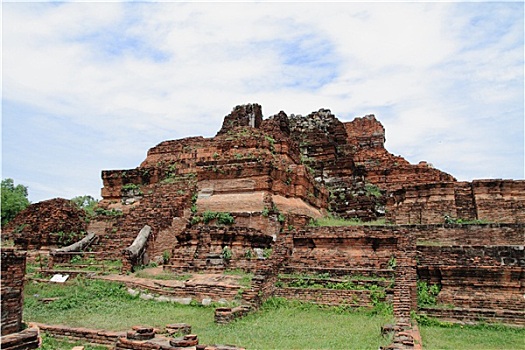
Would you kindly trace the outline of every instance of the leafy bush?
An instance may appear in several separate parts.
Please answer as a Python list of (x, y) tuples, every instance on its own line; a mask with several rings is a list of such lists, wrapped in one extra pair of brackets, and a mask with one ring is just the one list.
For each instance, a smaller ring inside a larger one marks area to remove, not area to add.
[(217, 213), (217, 221), (219, 224), (226, 225), (230, 225), (234, 223), (234, 218), (230, 213), (220, 212), (221, 213)]
[(440, 286), (436, 284), (429, 285), (424, 281), (417, 281), (417, 291), (418, 307), (426, 307), (436, 305), (437, 300), (437, 296), (440, 291)]
[(123, 215), (123, 213), (121, 210), (111, 209), (108, 210), (100, 207), (99, 207), (95, 209), (95, 214), (98, 215), (112, 217), (118, 217)]
[(171, 252), (167, 250), (164, 250), (162, 254), (163, 264), (167, 264), (171, 258)]
[(30, 203), (27, 198), (28, 194), (27, 187), (28, 186), (20, 185), (15, 186), (13, 179), (8, 178), (1, 181), (1, 225), (4, 226), (11, 220), (21, 211), (27, 207)]
[(129, 191), (140, 190), (140, 186), (136, 184), (132, 183), (129, 183), (122, 186), (122, 188), (123, 191)]
[(208, 223), (216, 218), (217, 214), (216, 212), (209, 211), (205, 211), (202, 215), (202, 219), (205, 224), (209, 224)]
[(444, 218), (444, 223), (447, 224), (465, 224), (469, 225), (474, 224), (484, 224), (488, 223), (488, 221), (480, 219), (469, 220), (460, 218), (455, 218), (449, 215), (445, 215)]
[(382, 196), (381, 189), (374, 185), (369, 183), (365, 184), (365, 190), (368, 197), (374, 197), (378, 198)]
[(217, 219), (217, 223), (221, 225), (230, 225), (234, 223), (235, 221), (233, 216), (229, 213), (225, 212), (221, 212), (205, 211), (202, 215), (202, 222), (206, 224), (207, 224), (212, 221), (212, 220)]
[(232, 255), (232, 250), (227, 246), (225, 246), (222, 251), (221, 257), (225, 260), (228, 261), (232, 259), (233, 253)]

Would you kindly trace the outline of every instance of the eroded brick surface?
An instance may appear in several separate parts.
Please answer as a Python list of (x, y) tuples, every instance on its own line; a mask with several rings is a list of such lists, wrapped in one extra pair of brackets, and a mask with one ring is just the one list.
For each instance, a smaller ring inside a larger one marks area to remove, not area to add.
[(3, 237), (13, 239), (18, 246), (31, 250), (51, 246), (63, 246), (71, 244), (83, 237), (87, 228), (86, 214), (69, 200), (58, 198), (36, 203), (30, 205), (16, 216), (2, 231)]
[(26, 258), (26, 251), (19, 251), (14, 248), (1, 247), (1, 251), (1, 327), (1, 334), (2, 336), (18, 332), (22, 329), (23, 295), (23, 291), (25, 278)]
[(449, 219), (460, 219), (464, 221), (479, 220), (490, 222), (513, 223), (525, 223), (525, 180), (494, 180), (475, 180), (471, 182), (448, 182), (430, 183), (419, 185), (407, 186), (392, 192), (387, 201), (387, 219), (391, 222), (397, 224), (417, 224), (442, 223)]

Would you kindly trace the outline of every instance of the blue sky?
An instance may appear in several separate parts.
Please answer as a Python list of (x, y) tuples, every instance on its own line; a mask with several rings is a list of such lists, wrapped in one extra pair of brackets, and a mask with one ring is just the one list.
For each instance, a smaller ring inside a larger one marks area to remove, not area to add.
[(145, 157), (148, 149), (165, 140), (197, 135), (212, 136), (220, 129), (223, 118), (235, 105), (254, 102), (261, 104), (266, 118), (283, 110), (289, 114), (305, 114), (327, 107), (343, 121), (373, 113), (386, 127), (387, 150), (414, 163), (424, 160), (462, 180), (489, 178), (524, 179), (524, 2), (348, 3), (242, 3), (112, 2), (40, 3), (2, 2), (2, 178), (10, 178), (29, 187), (29, 199), (34, 202), (57, 197), (67, 198), (87, 194), (100, 199), (101, 170), (136, 168)]

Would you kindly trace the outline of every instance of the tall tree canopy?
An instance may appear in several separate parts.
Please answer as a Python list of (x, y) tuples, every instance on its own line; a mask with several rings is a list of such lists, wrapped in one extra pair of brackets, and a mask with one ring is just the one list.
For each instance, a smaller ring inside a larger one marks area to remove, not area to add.
[(94, 209), (98, 203), (98, 200), (94, 199), (92, 196), (88, 195), (83, 195), (85, 196), (78, 196), (71, 199), (72, 202), (76, 204), (79, 208), (84, 209), (85, 211), (88, 215), (90, 217), (94, 216)]
[(1, 225), (3, 226), (11, 220), (21, 211), (27, 207), (30, 203), (27, 197), (28, 193), (27, 186), (22, 185), (20, 184), (15, 186), (13, 179), (9, 178), (1, 180)]

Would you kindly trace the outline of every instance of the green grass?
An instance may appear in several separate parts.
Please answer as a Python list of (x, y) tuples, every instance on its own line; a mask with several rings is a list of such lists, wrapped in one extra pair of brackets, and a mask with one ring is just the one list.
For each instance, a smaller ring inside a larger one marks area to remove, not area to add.
[(506, 349), (521, 350), (525, 349), (525, 328), (519, 328), (499, 326), (480, 325), (474, 326), (468, 326), (452, 325), (448, 327), (434, 326), (426, 326), (420, 325), (420, 331), (424, 348), (426, 350), (438, 349), (443, 350), (477, 349), (496, 350), (502, 350)]
[(266, 304), (261, 311), (247, 316), (231, 324), (219, 327), (219, 332), (210, 337), (204, 333), (198, 336), (206, 343), (230, 343), (253, 349), (376, 349), (389, 343), (389, 339), (382, 338), (380, 334), (380, 326), (388, 321), (388, 317), (367, 315), (363, 313), (355, 313), (342, 311), (337, 308), (322, 308), (308, 304), (296, 304), (286, 302), (280, 305), (274, 305), (270, 302)]
[[(147, 325), (162, 328), (167, 324), (184, 322), (192, 325), (192, 332), (198, 334), (201, 344), (233, 344), (253, 349), (376, 349), (381, 345), (387, 345), (390, 340), (380, 337), (380, 326), (387, 322), (392, 322), (391, 316), (375, 315), (368, 313), (351, 311), (345, 308), (321, 307), (310, 304), (283, 301), (282, 299), (271, 299), (258, 311), (228, 325), (216, 325), (213, 319), (214, 311), (212, 307), (191, 306), (142, 300), (128, 295), (125, 288), (120, 284), (97, 280), (76, 279), (66, 285), (35, 283), (28, 283), (25, 289), (24, 321), (112, 330), (126, 330), (135, 325)], [(50, 303), (41, 303), (38, 298), (58, 297), (59, 299)]]
[[(258, 312), (253, 313), (228, 325), (216, 325), (213, 320), (214, 309), (210, 307), (192, 306), (143, 300), (130, 296), (123, 285), (106, 281), (77, 278), (66, 285), (29, 282), (25, 288), (24, 321), (120, 331), (129, 329), (135, 325), (147, 325), (162, 329), (166, 324), (184, 322), (192, 325), (192, 332), (198, 334), (201, 344), (233, 344), (252, 349), (376, 349), (389, 343), (389, 339), (381, 338), (380, 325), (392, 322), (391, 316), (356, 311), (343, 307), (323, 307), (301, 302), (290, 302), (277, 298), (270, 298)], [(525, 350), (525, 328), (514, 328), (495, 325), (460, 326), (436, 321), (421, 319), (420, 329), (425, 349), (508, 349)], [(43, 349), (70, 349), (72, 344), (45, 336)], [(40, 298), (59, 298), (51, 303), (41, 303)], [(94, 350), (99, 347), (87, 347)]]
[(331, 217), (324, 217), (319, 219), (314, 220), (313, 219), (309, 226), (351, 226), (374, 225), (385, 225), (386, 223), (384, 218), (372, 221), (366, 222), (362, 221), (358, 219), (343, 219)]
[(68, 340), (54, 338), (50, 336), (43, 332), (42, 337), (42, 343), (41, 350), (70, 350), (75, 346), (79, 346), (83, 345), (86, 350), (107, 350), (108, 348), (102, 345), (98, 346), (85, 343), (86, 342), (74, 341), (69, 342)]

